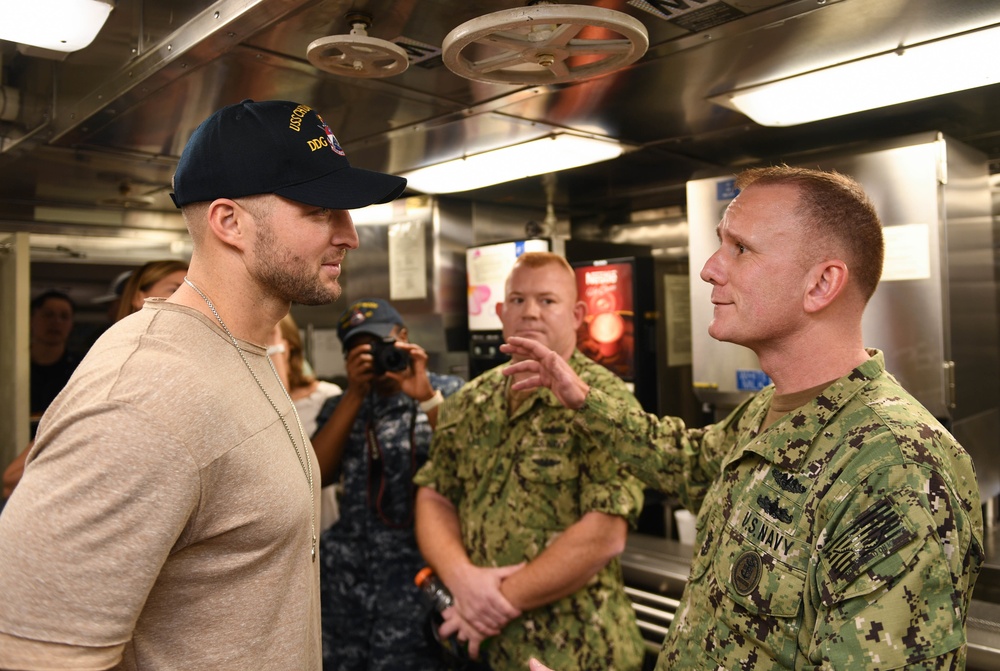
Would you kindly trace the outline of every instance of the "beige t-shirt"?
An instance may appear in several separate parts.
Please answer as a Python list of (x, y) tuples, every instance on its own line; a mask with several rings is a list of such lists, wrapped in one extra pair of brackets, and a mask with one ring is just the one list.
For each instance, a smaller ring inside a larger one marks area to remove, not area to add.
[[(157, 301), (112, 327), (99, 339), (45, 415), (23, 478), (0, 519), (0, 668), (74, 668), (260, 670), (321, 669), (318, 564), (310, 558), (313, 513), (318, 518), (319, 471), (310, 447), (303, 452), (311, 459), (315, 492), (310, 493), (304, 471), (279, 417), (218, 325), (193, 309)], [(242, 342), (248, 361), (300, 441), (289, 404), (269, 366), (263, 348)]]

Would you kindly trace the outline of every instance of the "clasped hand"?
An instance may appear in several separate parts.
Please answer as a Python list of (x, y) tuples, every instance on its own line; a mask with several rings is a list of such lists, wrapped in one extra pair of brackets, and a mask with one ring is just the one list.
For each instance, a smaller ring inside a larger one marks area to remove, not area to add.
[(498, 635), (509, 622), (520, 615), (521, 611), (512, 605), (500, 590), (503, 580), (520, 570), (525, 564), (520, 564), (498, 568), (486, 568), (469, 565), (464, 571), (452, 578), (449, 588), (456, 604), (442, 612), (445, 621), (439, 628), (438, 633), (443, 639), (455, 634), (459, 641), (467, 642), (469, 654), (472, 659), (478, 659), (481, 643), (489, 637)]

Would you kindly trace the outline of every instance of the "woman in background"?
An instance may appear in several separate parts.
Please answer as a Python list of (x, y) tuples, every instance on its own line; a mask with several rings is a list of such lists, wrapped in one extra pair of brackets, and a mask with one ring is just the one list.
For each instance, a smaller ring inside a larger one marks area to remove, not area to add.
[[(318, 379), (309, 371), (305, 360), (300, 331), (292, 316), (288, 314), (279, 323), (272, 343), (267, 349), (282, 380), (286, 382), (286, 388), (295, 406), (305, 434), (312, 438), (319, 429), (317, 417), (327, 399), (340, 395), (343, 391), (338, 385)], [(325, 530), (339, 519), (336, 485), (330, 485), (322, 489), (321, 498), (321, 530)]]
[(182, 284), (188, 269), (188, 265), (186, 261), (170, 259), (148, 262), (132, 273), (122, 293), (116, 321), (140, 310), (145, 299), (153, 297), (164, 298), (170, 297), (178, 287)]

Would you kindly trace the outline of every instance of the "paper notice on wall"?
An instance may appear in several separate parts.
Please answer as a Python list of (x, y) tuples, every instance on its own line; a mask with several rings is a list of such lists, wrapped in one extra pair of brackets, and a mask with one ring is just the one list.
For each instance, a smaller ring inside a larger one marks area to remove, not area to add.
[(390, 300), (415, 299), (425, 299), (427, 295), (427, 274), (424, 223), (419, 221), (393, 223), (388, 228), (388, 243)]
[(664, 296), (665, 304), (663, 313), (666, 317), (667, 365), (672, 366), (690, 365), (692, 361), (690, 280), (688, 275), (665, 274), (664, 279)]
[(930, 278), (931, 272), (930, 249), (930, 230), (927, 224), (892, 225), (882, 229), (885, 245), (885, 257), (881, 281), (913, 280)]
[(311, 329), (307, 336), (309, 360), (312, 366), (314, 375), (322, 379), (329, 379), (336, 376), (346, 375), (346, 370), (343, 350), (335, 329)]

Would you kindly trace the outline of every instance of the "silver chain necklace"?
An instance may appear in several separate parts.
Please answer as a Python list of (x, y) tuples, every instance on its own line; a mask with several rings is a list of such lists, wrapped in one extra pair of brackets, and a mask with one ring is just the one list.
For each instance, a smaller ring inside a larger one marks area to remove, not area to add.
[(306, 445), (303, 428), (295, 406), (288, 392), (285, 388), (270, 357), (266, 357), (271, 369), (292, 409), (298, 428), (303, 451), (301, 452), (293, 437), (291, 430), (287, 421), (280, 411), (251, 366), (237, 340), (229, 330), (211, 301), (190, 279), (185, 276), (184, 280), (205, 302), (231, 341), (251, 375), (281, 421), (283, 425), (304, 473), (309, 487), (311, 504), (311, 529), (312, 533), (311, 548), (311, 561), (316, 562), (317, 546), (315, 504), (315, 493), (311, 462), (308, 453), (303, 454)]

